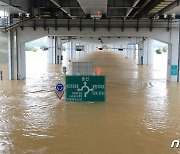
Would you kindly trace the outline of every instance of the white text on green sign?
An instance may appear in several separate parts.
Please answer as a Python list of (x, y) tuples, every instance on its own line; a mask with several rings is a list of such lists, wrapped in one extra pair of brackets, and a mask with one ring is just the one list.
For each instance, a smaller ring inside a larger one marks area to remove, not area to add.
[(66, 76), (66, 101), (78, 102), (85, 101), (103, 102), (105, 101), (105, 89), (106, 91), (105, 82), (105, 76)]

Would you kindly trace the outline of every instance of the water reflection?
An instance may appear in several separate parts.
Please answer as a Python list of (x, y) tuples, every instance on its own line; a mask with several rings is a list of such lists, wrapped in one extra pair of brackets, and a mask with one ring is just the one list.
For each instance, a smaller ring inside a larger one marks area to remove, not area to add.
[[(121, 153), (125, 154), (134, 153), (142, 154), (163, 153), (178, 153), (180, 149), (170, 149), (171, 141), (180, 137), (179, 131), (180, 129), (180, 114), (179, 110), (180, 106), (180, 84), (167, 83), (164, 79), (159, 78), (153, 76), (154, 70), (150, 67), (143, 66), (138, 66), (132, 61), (130, 61), (116, 54), (109, 52), (95, 52), (87, 55), (84, 59), (80, 59), (80, 61), (93, 61), (95, 68), (101, 68), (101, 74), (106, 75), (107, 85), (106, 103), (90, 103), (66, 103), (64, 97), (60, 101), (56, 96), (54, 92), (56, 83), (65, 83), (63, 74), (61, 72), (61, 65), (48, 65), (43, 60), (39, 66), (35, 61), (29, 61), (27, 68), (27, 80), (23, 81), (6, 81), (0, 82), (0, 153), (101, 153), (105, 154), (114, 153)], [(67, 67), (71, 68), (71, 63), (68, 62)], [(37, 66), (32, 66), (34, 64)]]
[(9, 118), (5, 118), (8, 117), (8, 113), (7, 113), (9, 109), (7, 109), (8, 107), (7, 105), (3, 105), (1, 106), (0, 107), (0, 118), (1, 116), (0, 123), (0, 152), (5, 152), (9, 151), (10, 147), (12, 147), (12, 141), (9, 137), (11, 133), (11, 122)]
[[(28, 134), (24, 134), (24, 136), (39, 137), (49, 137), (48, 135), (35, 133), (39, 131), (44, 132), (55, 125), (56, 120), (54, 115), (54, 111), (57, 105), (57, 103), (53, 102), (57, 99), (54, 96), (54, 88), (56, 83), (60, 78), (60, 74), (59, 70), (56, 74), (55, 68), (50, 66), (53, 66), (51, 65), (47, 66), (47, 53), (45, 52), (36, 52), (38, 53), (27, 52), (27, 76), (26, 84), (23, 88), (23, 89), (26, 93), (25, 94), (25, 98), (23, 103), (24, 111), (24, 118), (25, 126), (24, 131)], [(41, 63), (39, 63), (39, 57), (41, 57)], [(52, 74), (51, 74), (53, 71), (53, 78), (55, 79), (51, 79)], [(34, 59), (33, 64), (32, 63), (31, 59)]]
[(152, 82), (151, 80), (151, 84), (152, 86), (146, 89), (146, 99), (147, 101), (145, 105), (145, 123), (147, 128), (153, 130), (166, 128), (166, 123), (168, 115), (167, 109), (168, 111), (168, 105), (167, 90), (166, 83), (164, 82)]

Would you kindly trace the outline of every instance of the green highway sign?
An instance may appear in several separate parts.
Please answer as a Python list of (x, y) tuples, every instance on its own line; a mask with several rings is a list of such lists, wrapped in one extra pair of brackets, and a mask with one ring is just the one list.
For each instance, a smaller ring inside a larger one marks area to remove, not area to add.
[(66, 76), (66, 101), (69, 102), (105, 102), (106, 89), (105, 80), (105, 76)]
[(171, 75), (176, 76), (177, 74), (177, 65), (171, 65)]

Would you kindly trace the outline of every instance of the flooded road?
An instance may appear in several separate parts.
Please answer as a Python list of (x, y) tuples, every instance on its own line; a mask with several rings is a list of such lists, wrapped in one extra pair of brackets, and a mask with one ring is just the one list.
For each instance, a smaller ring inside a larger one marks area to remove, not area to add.
[(96, 74), (106, 75), (107, 83), (106, 103), (65, 103), (64, 98), (59, 101), (54, 92), (56, 83), (64, 83), (64, 78), (59, 65), (43, 65), (43, 63), (38, 66), (36, 63), (31, 62), (33, 69), (29, 73), (25, 81), (4, 81), (0, 82), (0, 153), (13, 153), (18, 154), (22, 153), (43, 154), (118, 154), (169, 154), (180, 153), (180, 148), (171, 148), (171, 142), (176, 139), (180, 139), (180, 84), (166, 82), (158, 71), (149, 66), (137, 66), (134, 62), (114, 53), (108, 52), (94, 52), (87, 55), (82, 61), (93, 61)]

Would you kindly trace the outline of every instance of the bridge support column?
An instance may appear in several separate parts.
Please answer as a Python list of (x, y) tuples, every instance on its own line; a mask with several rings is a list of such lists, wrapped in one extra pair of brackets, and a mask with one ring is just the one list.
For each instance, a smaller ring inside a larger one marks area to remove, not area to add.
[(178, 71), (180, 66), (179, 66), (178, 62), (180, 58), (179, 49), (180, 45), (179, 40), (180, 39), (179, 30), (177, 29), (171, 29), (171, 33), (170, 40), (171, 44), (168, 44), (168, 57), (167, 74), (167, 80), (171, 82), (179, 82), (179, 71)]
[(95, 47), (95, 45), (90, 43), (91, 44), (87, 44), (87, 48), (86, 53), (88, 53), (92, 52), (96, 50)]
[(16, 42), (15, 37), (16, 39), (16, 34), (15, 30), (10, 30), (8, 33), (8, 56), (9, 54), (8, 58), (9, 64), (8, 63), (9, 67), (9, 80), (16, 80), (17, 78), (17, 61), (16, 48), (15, 48), (17, 43)]
[(18, 80), (22, 80), (26, 78), (26, 63), (25, 48), (25, 42), (18, 42), (18, 77), (17, 78)]
[(85, 48), (84, 55), (86, 55), (90, 50), (90, 44), (85, 44)]
[(92, 52), (96, 51), (96, 45), (94, 44), (92, 44), (92, 50), (90, 51), (94, 51)]
[(127, 48), (127, 58), (130, 59), (134, 59), (134, 51), (135, 53), (134, 49), (134, 45), (128, 45)]
[(71, 43), (71, 59), (76, 59), (76, 42), (72, 40), (70, 43)]
[(127, 59), (128, 57), (128, 45), (126, 43), (124, 50), (124, 55)]
[(85, 45), (87, 46), (87, 48), (85, 52), (86, 54), (90, 52), (91, 49), (90, 48), (91, 45), (89, 44)]
[(66, 48), (67, 52), (67, 57), (68, 61), (71, 61), (71, 43), (70, 40), (67, 44), (67, 50)]
[(127, 45), (127, 50), (126, 48), (127, 52), (127, 58), (130, 59), (131, 55), (131, 53), (129, 45)]
[(22, 80), (26, 78), (26, 68), (25, 51), (25, 43), (23, 42), (19, 42), (18, 37), (18, 31), (14, 29), (15, 30), (10, 30), (8, 33), (8, 51), (9, 57), (8, 55), (9, 67), (9, 80)]
[(125, 45), (124, 44), (121, 46), (123, 50), (119, 53), (123, 56), (125, 56)]
[(61, 37), (56, 37), (56, 64), (62, 64), (63, 57), (62, 56), (62, 42)]
[(76, 48), (76, 42), (72, 40), (70, 40), (67, 44), (67, 50), (68, 54), (67, 55), (68, 60), (70, 61), (75, 58), (76, 58), (76, 50), (75, 52)]
[(94, 46), (95, 45), (91, 44), (89, 45), (89, 49), (88, 53), (92, 52), (96, 49), (94, 49)]
[(56, 44), (56, 40), (54, 39), (57, 39), (53, 36), (49, 36), (48, 39), (49, 37), (49, 44), (48, 57), (48, 63), (51, 64), (55, 64), (56, 63), (56, 59), (55, 61), (56, 57), (55, 59), (56, 55), (55, 52)]
[(141, 41), (138, 47), (138, 65), (152, 65), (153, 63), (153, 40), (148, 38), (144, 39), (143, 39), (142, 43)]
[(144, 64), (144, 60), (143, 49), (143, 44), (144, 42), (143, 41), (139, 43), (138, 46), (138, 57), (137, 64), (139, 65), (143, 65)]

